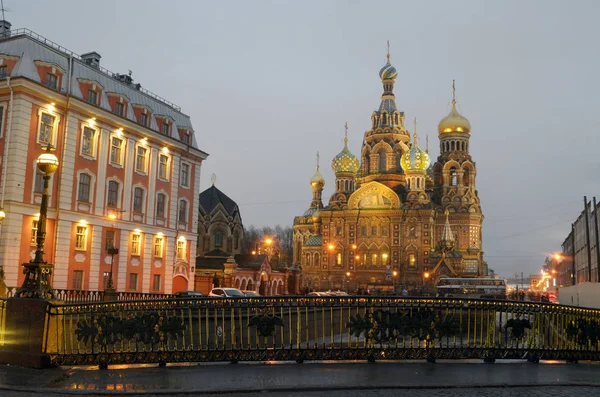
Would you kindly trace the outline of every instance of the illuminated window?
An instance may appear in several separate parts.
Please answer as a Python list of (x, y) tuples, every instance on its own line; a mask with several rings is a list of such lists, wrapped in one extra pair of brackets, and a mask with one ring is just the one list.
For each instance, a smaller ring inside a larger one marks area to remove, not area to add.
[(133, 211), (139, 213), (143, 213), (143, 209), (144, 191), (142, 188), (138, 187), (137, 186), (134, 190)]
[(162, 258), (163, 256), (163, 251), (164, 241), (163, 237), (155, 237), (154, 244), (154, 256), (157, 258)]
[(310, 254), (307, 253), (306, 256), (305, 260), (305, 264), (306, 266), (310, 266)]
[(94, 148), (95, 138), (95, 130), (88, 127), (84, 127), (82, 135), (81, 146), (81, 154), (93, 157), (95, 152)]
[(108, 283), (108, 281), (110, 277), (110, 272), (103, 272), (103, 289), (107, 289)]
[(382, 265), (386, 265), (387, 263), (388, 254), (387, 253), (383, 253), (382, 256)]
[(156, 217), (165, 219), (166, 194), (160, 193), (157, 196), (156, 213)]
[(336, 264), (338, 265), (342, 265), (342, 255), (341, 253), (337, 253), (336, 258)]
[(136, 160), (136, 171), (144, 173), (146, 173), (147, 169), (147, 157), (148, 149), (140, 146), (137, 147)]
[(39, 221), (35, 219), (32, 221), (31, 234), (31, 245), (37, 245), (37, 234), (39, 222)]
[(78, 194), (77, 200), (83, 202), (90, 203), (90, 195), (91, 177), (87, 174), (83, 173), (79, 175)]
[(47, 73), (46, 78), (46, 86), (49, 88), (56, 90), (58, 87), (58, 83), (57, 76), (51, 73)]
[(376, 254), (372, 254), (372, 265), (376, 265), (377, 263), (377, 259), (378, 255)]
[(87, 99), (88, 103), (95, 105), (99, 104), (98, 103), (97, 98), (97, 93), (93, 90), (88, 90), (88, 97)]
[(83, 271), (81, 270), (75, 270), (73, 271), (73, 275), (72, 288), (75, 290), (82, 290), (83, 288)]
[(416, 257), (414, 253), (410, 253), (409, 256), (409, 267), (414, 267), (416, 263)]
[(177, 259), (185, 259), (186, 257), (186, 241), (177, 240)]
[(169, 170), (169, 158), (168, 156), (163, 154), (159, 154), (159, 178), (166, 180), (168, 180)]
[(86, 250), (87, 246), (87, 238), (88, 230), (87, 226), (77, 226), (76, 230), (76, 234), (75, 249), (80, 250)]
[(111, 140), (110, 159), (110, 163), (113, 164), (118, 165), (122, 165), (123, 163), (122, 154), (123, 156), (123, 139), (118, 138), (116, 137), (112, 137)]
[(141, 235), (136, 233), (131, 235), (131, 255), (135, 255), (138, 256), (140, 255), (141, 247)]
[(38, 142), (44, 144), (49, 144), (53, 143), (54, 133), (54, 129), (55, 117), (51, 115), (46, 113), (42, 113), (41, 115), (39, 131), (38, 138)]
[(115, 109), (114, 113), (120, 116), (123, 116), (124, 114), (124, 106), (122, 103), (118, 102), (115, 105)]

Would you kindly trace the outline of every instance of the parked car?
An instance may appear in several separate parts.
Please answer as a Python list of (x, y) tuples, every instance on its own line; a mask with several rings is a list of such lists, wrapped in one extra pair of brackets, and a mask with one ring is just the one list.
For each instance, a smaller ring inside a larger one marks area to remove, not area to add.
[(236, 288), (214, 288), (210, 291), (209, 296), (212, 297), (233, 298), (241, 297), (245, 297), (244, 293), (238, 289)]
[(254, 291), (250, 290), (242, 290), (242, 292), (245, 296), (250, 297), (259, 297), (262, 296), (258, 293)]
[(175, 296), (179, 298), (195, 298), (204, 297), (204, 294), (200, 293), (202, 292), (192, 291), (177, 291), (179, 292), (175, 293)]

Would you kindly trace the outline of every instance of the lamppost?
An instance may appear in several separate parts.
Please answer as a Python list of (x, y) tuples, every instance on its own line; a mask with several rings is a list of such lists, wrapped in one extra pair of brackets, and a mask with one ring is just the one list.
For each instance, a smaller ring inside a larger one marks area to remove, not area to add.
[(348, 293), (350, 288), (349, 288), (351, 273), (352, 272), (348, 271), (346, 273), (346, 287), (345, 289)]
[(423, 294), (426, 286), (426, 283), (428, 280), (430, 276), (430, 273), (427, 271), (426, 270), (423, 274)]
[(397, 270), (393, 270), (392, 275), (393, 279), (393, 283), (394, 293), (398, 292), (397, 291), (397, 280), (398, 272)]
[(36, 242), (36, 250), (34, 259), (28, 263), (24, 263), (25, 278), (22, 285), (16, 292), (15, 297), (27, 298), (50, 299), (56, 298), (50, 282), (50, 277), (52, 273), (53, 265), (46, 262), (43, 257), (44, 253), (44, 246), (46, 231), (46, 224), (48, 204), (48, 183), (51, 176), (58, 168), (59, 162), (56, 156), (51, 153), (55, 148), (49, 144), (45, 149), (45, 153), (41, 154), (36, 161), (36, 165), (43, 175), (43, 192), (40, 210)]

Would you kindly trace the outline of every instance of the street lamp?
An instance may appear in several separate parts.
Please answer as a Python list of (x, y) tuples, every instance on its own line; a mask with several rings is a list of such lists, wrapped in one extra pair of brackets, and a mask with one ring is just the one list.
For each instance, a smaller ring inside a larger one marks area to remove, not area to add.
[[(425, 290), (426, 284), (426, 280), (428, 280), (430, 276), (430, 273), (427, 271), (426, 270), (423, 274), (423, 290)], [(423, 292), (424, 294), (424, 291)]]
[(48, 182), (51, 176), (58, 169), (59, 163), (58, 158), (51, 152), (55, 149), (49, 143), (44, 152), (36, 159), (36, 164), (39, 170), (43, 175), (43, 193), (40, 208), (40, 213), (36, 241), (36, 250), (34, 259), (28, 263), (24, 263), (25, 278), (22, 285), (15, 293), (15, 297), (27, 298), (50, 299), (56, 298), (50, 283), (50, 277), (52, 273), (53, 265), (46, 262), (43, 257), (44, 253), (44, 246), (46, 231), (46, 224), (48, 204)]

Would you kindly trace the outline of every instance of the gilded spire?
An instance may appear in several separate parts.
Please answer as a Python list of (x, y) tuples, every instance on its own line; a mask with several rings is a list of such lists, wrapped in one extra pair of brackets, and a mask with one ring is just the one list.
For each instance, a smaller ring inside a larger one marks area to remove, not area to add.
[(456, 99), (455, 92), (456, 92), (455, 87), (455, 80), (453, 79), (452, 87), (453, 93), (452, 97), (452, 101), (453, 107), (456, 103)]
[(344, 142), (345, 146), (347, 146), (348, 138), (348, 124), (346, 121), (344, 126), (345, 128), (345, 133)]
[(320, 156), (319, 151), (317, 151), (316, 158), (316, 169), (318, 173), (319, 170), (319, 164)]
[(427, 153), (429, 152), (428, 149), (428, 135), (426, 135), (426, 148), (425, 152)]
[(387, 42), (387, 63), (390, 63), (390, 43), (388, 39)]
[(415, 116), (414, 121), (414, 133), (413, 135), (414, 145), (417, 145), (417, 120)]

